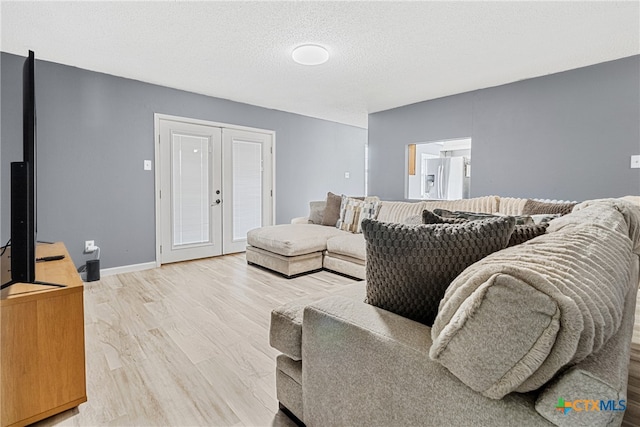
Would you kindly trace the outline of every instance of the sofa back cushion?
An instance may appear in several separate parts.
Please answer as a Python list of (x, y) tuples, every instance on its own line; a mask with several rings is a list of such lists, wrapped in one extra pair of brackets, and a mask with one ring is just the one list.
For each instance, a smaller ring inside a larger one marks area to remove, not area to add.
[(630, 286), (630, 271), (634, 257), (633, 250), (640, 238), (636, 232), (640, 218), (640, 209), (608, 201), (585, 204), (581, 211), (555, 220), (549, 224), (549, 232), (533, 240), (490, 255), (463, 271), (447, 289), (432, 329), (433, 344), (429, 356), (442, 364), (468, 386), (490, 398), (499, 399), (512, 391), (525, 392), (539, 388), (566, 366), (577, 363), (599, 350), (619, 328), (625, 299)]
[(508, 215), (522, 215), (524, 206), (528, 199), (524, 198), (500, 197), (498, 209), (497, 213)]
[(377, 218), (379, 221), (393, 223), (400, 223), (408, 218), (416, 215), (420, 215), (425, 208), (423, 202), (408, 202), (386, 201), (380, 201), (380, 209)]
[(434, 200), (414, 202), (382, 201), (379, 213), (377, 219), (382, 222), (399, 223), (404, 222), (407, 218), (422, 214), (423, 209), (433, 210), (437, 208), (451, 210), (455, 210), (486, 213), (497, 213), (499, 197), (495, 196), (485, 196), (471, 199), (449, 200)]
[(510, 217), (497, 217), (489, 219), (458, 224), (412, 225), (363, 220), (362, 227), (366, 242), (366, 261), (367, 299), (368, 303), (430, 326), (437, 315), (439, 303), (451, 281), (467, 267), (485, 256), (506, 246), (514, 226), (514, 219)]

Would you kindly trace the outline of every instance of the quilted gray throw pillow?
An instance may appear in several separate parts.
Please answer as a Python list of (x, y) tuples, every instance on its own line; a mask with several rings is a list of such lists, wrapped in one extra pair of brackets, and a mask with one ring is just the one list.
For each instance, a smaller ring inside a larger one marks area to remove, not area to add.
[[(495, 216), (502, 216), (484, 213), (469, 212), (459, 211), (450, 211), (442, 209), (434, 209), (433, 212), (436, 215), (444, 219), (478, 220), (484, 219)], [(535, 223), (532, 217), (528, 215), (512, 215), (516, 220), (516, 225), (532, 225)], [(449, 222), (448, 220), (443, 222)]]
[(472, 221), (461, 224), (412, 225), (389, 223), (368, 219), (362, 220), (362, 229), (366, 242), (366, 267), (367, 302), (373, 305), (427, 325), (431, 326), (437, 314), (440, 301), (450, 283), (468, 266), (490, 254), (506, 247), (514, 227), (515, 221), (514, 217), (495, 217), (482, 220)]
[(549, 224), (547, 223), (541, 223), (543, 224), (520, 225), (516, 225), (512, 234), (509, 240), (507, 247), (515, 246), (530, 240), (540, 235), (544, 235)]
[(570, 202), (562, 203), (553, 203), (541, 202), (529, 199), (525, 203), (523, 207), (523, 214), (527, 215), (540, 214), (557, 214), (564, 215), (568, 214), (572, 212), (573, 208), (577, 203)]
[(444, 217), (439, 215), (434, 212), (428, 210), (424, 210), (422, 214), (422, 224), (460, 224), (468, 222), (469, 220), (464, 218), (460, 218)]
[[(525, 242), (545, 233), (548, 226), (548, 223), (535, 224), (534, 221), (522, 223), (521, 217), (515, 216), (516, 224), (508, 242), (507, 247), (514, 246)], [(470, 221), (470, 220), (458, 217), (444, 217), (436, 214), (437, 209), (432, 212), (428, 210), (423, 210), (422, 219), (423, 224), (451, 224), (464, 223)], [(530, 219), (532, 217), (526, 217)]]

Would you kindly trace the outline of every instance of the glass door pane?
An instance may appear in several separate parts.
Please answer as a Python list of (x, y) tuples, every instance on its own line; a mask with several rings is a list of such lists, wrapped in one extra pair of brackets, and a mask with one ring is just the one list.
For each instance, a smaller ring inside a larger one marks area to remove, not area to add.
[(232, 235), (234, 241), (245, 239), (248, 231), (262, 226), (262, 208), (263, 204), (262, 195), (262, 143), (234, 139), (232, 145), (232, 157), (233, 161), (232, 174), (233, 192), (232, 196), (233, 206), (233, 217), (232, 221), (233, 227)]
[(211, 242), (210, 223), (210, 162), (209, 149), (210, 139), (206, 137), (174, 133), (171, 140), (172, 174), (172, 197), (173, 247), (198, 244), (206, 244)]

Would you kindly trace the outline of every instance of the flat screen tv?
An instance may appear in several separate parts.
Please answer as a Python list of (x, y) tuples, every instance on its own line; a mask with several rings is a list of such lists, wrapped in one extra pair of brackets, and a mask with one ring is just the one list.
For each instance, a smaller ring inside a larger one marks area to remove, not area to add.
[(7, 283), (1, 285), (1, 289), (16, 283), (27, 283), (46, 284), (37, 281), (35, 275), (36, 250), (37, 212), (37, 181), (36, 177), (37, 167), (37, 134), (35, 88), (35, 56), (33, 51), (29, 51), (29, 54), (23, 65), (23, 161), (11, 163), (11, 245), (10, 258), (11, 280)]

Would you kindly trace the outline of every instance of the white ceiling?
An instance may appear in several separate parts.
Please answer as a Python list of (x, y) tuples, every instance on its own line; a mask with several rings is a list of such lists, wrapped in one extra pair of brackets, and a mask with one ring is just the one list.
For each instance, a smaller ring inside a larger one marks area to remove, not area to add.
[[(367, 114), (421, 101), (640, 54), (640, 2), (593, 2), (581, 1), (559, 2), (451, 2), (352, 2), (1, 2), (1, 51), (25, 56), (28, 49), (35, 50), (36, 58), (227, 99), (367, 128)], [(295, 64), (289, 55), (295, 46), (305, 43), (322, 44), (332, 55), (326, 64), (311, 67)]]

